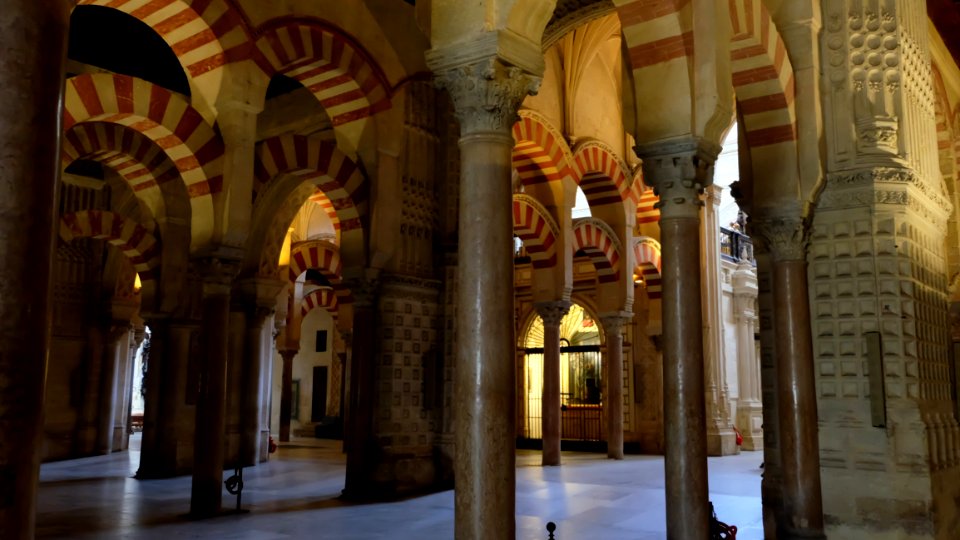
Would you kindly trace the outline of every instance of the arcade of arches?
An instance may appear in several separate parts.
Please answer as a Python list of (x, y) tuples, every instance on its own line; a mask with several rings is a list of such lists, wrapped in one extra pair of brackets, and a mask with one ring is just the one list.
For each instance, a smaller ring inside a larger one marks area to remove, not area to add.
[[(747, 448), (764, 452), (763, 511), (766, 538), (954, 539), (960, 528), (960, 437), (955, 346), (960, 340), (960, 6), (948, 0), (359, 0), (348, 2), (225, 0), (7, 0), (0, 19), (0, 538), (33, 538), (39, 463), (127, 449), (134, 387), (143, 387), (141, 478), (191, 475), (190, 513), (203, 518), (221, 511), (223, 470), (267, 461), (269, 437), (342, 431), (346, 458), (344, 497), (361, 500), (450, 488), (455, 480), (456, 538), (512, 538), (515, 534), (515, 449), (518, 439), (540, 439), (544, 466), (561, 464), (561, 439), (600, 440), (612, 460), (631, 450), (664, 454), (668, 538), (707, 539), (709, 516), (706, 456), (736, 453), (735, 425)], [(738, 233), (721, 246), (714, 165), (725, 139), (739, 145), (736, 198), (757, 251)]]

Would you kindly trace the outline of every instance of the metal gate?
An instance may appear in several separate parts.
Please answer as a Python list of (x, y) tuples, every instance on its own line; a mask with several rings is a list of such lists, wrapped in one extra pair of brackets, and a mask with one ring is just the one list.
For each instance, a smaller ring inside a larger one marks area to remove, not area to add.
[[(561, 438), (566, 440), (587, 441), (601, 441), (603, 411), (601, 390), (602, 386), (602, 365), (599, 345), (560, 347), (561, 397)], [(525, 421), (522, 437), (528, 439), (542, 439), (542, 402), (543, 348), (525, 349), (524, 383), (525, 401)]]

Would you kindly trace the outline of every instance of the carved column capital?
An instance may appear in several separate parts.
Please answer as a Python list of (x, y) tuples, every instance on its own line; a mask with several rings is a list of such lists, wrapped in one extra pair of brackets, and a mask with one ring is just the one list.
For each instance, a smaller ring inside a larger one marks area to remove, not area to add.
[(361, 309), (374, 307), (378, 298), (379, 288), (379, 279), (368, 277), (361, 277), (357, 278), (352, 278), (345, 280), (345, 284), (349, 289), (353, 297), (353, 303), (356, 308)]
[(557, 301), (548, 301), (535, 303), (534, 307), (538, 314), (542, 320), (545, 327), (559, 327), (564, 316), (568, 313), (572, 303), (568, 301), (561, 300)]
[(203, 296), (228, 296), (231, 292), (233, 281), (240, 269), (239, 261), (217, 257), (204, 257), (191, 260), (191, 267), (203, 284)]
[(713, 180), (713, 167), (721, 147), (704, 140), (695, 138), (688, 138), (636, 146), (635, 153), (641, 158), (645, 184), (653, 187), (655, 193), (660, 199), (656, 206), (661, 211), (661, 219), (697, 217), (699, 209), (702, 203), (699, 196)]
[(487, 132), (508, 133), (517, 119), (517, 110), (527, 95), (534, 94), (538, 91), (541, 78), (531, 74), (518, 67), (506, 64), (499, 58), (495, 56), (470, 63), (442, 70), (437, 73), (436, 78), (437, 86), (447, 89), (453, 101), (457, 117), (460, 123), (462, 135)]
[(807, 221), (799, 217), (790, 216), (752, 217), (749, 226), (753, 237), (758, 240), (760, 248), (771, 254), (775, 262), (798, 261), (805, 261), (809, 240), (809, 229)]
[(618, 311), (616, 312), (602, 313), (599, 317), (604, 330), (607, 335), (619, 335), (627, 324), (631, 321), (633, 314), (625, 311)]

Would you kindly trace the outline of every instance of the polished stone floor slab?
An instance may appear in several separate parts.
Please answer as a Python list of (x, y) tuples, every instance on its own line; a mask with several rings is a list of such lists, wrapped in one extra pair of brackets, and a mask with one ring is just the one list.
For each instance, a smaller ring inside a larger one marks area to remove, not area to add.
[[(343, 485), (344, 461), (338, 442), (303, 439), (281, 447), (269, 463), (244, 471), (243, 506), (249, 513), (193, 522), (183, 517), (189, 507), (190, 477), (141, 481), (132, 478), (140, 459), (135, 440), (130, 452), (42, 465), (37, 528), (37, 538), (128, 539), (156, 539), (207, 538), (261, 540), (303, 538), (350, 540), (372, 539), (409, 540), (453, 538), (453, 491), (448, 491), (391, 503), (352, 505), (337, 500)], [(545, 523), (552, 520), (558, 524), (557, 540), (660, 539), (665, 537), (662, 457), (628, 455), (624, 461), (608, 461), (603, 454), (563, 453), (564, 466), (541, 468), (539, 452), (519, 450), (517, 461), (517, 538), (534, 540), (546, 538)], [(746, 452), (738, 456), (709, 459), (711, 497), (721, 520), (739, 526), (738, 540), (762, 539), (759, 466), (763, 453)], [(236, 498), (224, 493), (224, 506), (233, 507)]]

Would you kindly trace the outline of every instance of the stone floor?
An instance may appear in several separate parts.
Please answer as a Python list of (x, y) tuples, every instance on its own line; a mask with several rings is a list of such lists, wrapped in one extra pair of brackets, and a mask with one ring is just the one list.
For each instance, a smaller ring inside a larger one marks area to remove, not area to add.
[[(453, 491), (448, 491), (392, 503), (359, 505), (344, 504), (336, 498), (343, 484), (344, 460), (337, 442), (302, 439), (280, 448), (268, 463), (246, 471), (243, 505), (250, 513), (192, 522), (182, 516), (189, 508), (190, 477), (143, 481), (132, 479), (139, 459), (136, 440), (130, 452), (42, 465), (36, 537), (103, 539), (124, 538), (178, 540), (184, 538), (247, 539), (252, 540), (303, 538), (348, 540), (361, 539), (440, 539), (453, 537)], [(546, 538), (544, 524), (550, 520), (558, 524), (557, 540), (664, 539), (665, 517), (663, 489), (663, 459), (651, 456), (629, 456), (621, 462), (609, 461), (602, 454), (564, 453), (562, 467), (542, 468), (536, 451), (519, 451), (517, 462), (517, 538), (534, 540)], [(761, 452), (746, 452), (738, 456), (709, 459), (711, 496), (720, 519), (739, 526), (738, 540), (761, 540), (760, 471)], [(224, 506), (234, 506), (235, 498), (225, 493)]]

